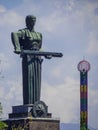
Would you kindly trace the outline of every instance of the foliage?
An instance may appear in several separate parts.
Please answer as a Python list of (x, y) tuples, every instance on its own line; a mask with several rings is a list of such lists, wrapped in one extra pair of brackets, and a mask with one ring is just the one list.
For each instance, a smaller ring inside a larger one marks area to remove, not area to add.
[(0, 122), (0, 130), (3, 130), (7, 128), (9, 126), (7, 124), (1, 121)]
[(81, 130), (90, 130), (84, 126), (79, 129)]
[[(7, 124), (2, 121), (0, 121), (0, 130), (3, 130), (7, 128), (9, 126)], [(3, 112), (3, 109), (1, 103), (0, 104), (0, 118)], [(1, 120), (2, 119), (0, 119), (0, 120)]]

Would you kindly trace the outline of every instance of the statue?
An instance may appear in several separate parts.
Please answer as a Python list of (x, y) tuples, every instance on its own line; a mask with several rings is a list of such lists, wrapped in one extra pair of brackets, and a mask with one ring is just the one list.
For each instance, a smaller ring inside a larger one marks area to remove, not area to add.
[[(34, 104), (34, 102), (40, 100), (40, 96), (41, 82), (41, 66), (42, 60), (40, 56), (24, 55), (22, 57), (22, 65), (23, 81), (23, 104)], [(34, 26), (36, 22), (36, 17), (32, 15), (28, 15), (25, 19), (27, 28), (22, 29), (17, 32), (12, 32), (11, 36), (12, 38), (12, 42), (14, 46), (15, 51), (13, 51), (17, 54), (20, 54), (21, 50), (35, 50), (39, 51), (41, 49), (42, 43), (42, 34), (38, 32), (35, 32), (34, 27)]]
[(12, 32), (11, 35), (12, 42), (14, 46), (14, 51), (16, 54), (20, 54), (22, 58), (22, 66), (23, 84), (23, 104), (33, 104), (37, 101), (40, 101), (41, 85), (41, 65), (43, 60), (42, 60), (41, 56), (45, 56), (44, 57), (49, 59), (53, 57), (62, 57), (62, 55), (61, 53), (47, 52), (41, 52), (40, 50), (42, 46), (42, 34), (38, 32), (35, 32), (34, 27), (34, 26), (36, 22), (36, 17), (32, 15), (30, 15), (26, 16), (26, 20), (25, 18), (27, 28), (22, 29), (16, 32)]

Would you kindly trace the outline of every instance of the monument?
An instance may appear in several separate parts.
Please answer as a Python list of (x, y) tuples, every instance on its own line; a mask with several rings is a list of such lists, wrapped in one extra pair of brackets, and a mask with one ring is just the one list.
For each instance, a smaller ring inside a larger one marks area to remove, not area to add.
[[(12, 107), (12, 113), (9, 114), (9, 119), (8, 121), (9, 125), (9, 129), (11, 129), (13, 125), (14, 127), (12, 128), (17, 128), (17, 126), (21, 126), (21, 128), (23, 128), (27, 125), (29, 130), (39, 130), (37, 129), (44, 130), (59, 130), (59, 120), (55, 119), (52, 118), (52, 114), (50, 113), (48, 113), (48, 107), (45, 103), (45, 102), (40, 100), (41, 88), (41, 73), (42, 69), (41, 68), (43, 60), (42, 57), (44, 57), (48, 59), (50, 59), (53, 57), (61, 57), (63, 56), (62, 53), (52, 52), (45, 52), (41, 51), (42, 43), (42, 34), (34, 30), (34, 26), (36, 22), (36, 17), (32, 15), (28, 15), (25, 20), (26, 24), (26, 28), (20, 30), (16, 32), (12, 32), (11, 35), (12, 42), (14, 47), (14, 52), (19, 55), (22, 59), (22, 72), (23, 90), (23, 105), (15, 106)], [(9, 124), (9, 120), (11, 121)]]

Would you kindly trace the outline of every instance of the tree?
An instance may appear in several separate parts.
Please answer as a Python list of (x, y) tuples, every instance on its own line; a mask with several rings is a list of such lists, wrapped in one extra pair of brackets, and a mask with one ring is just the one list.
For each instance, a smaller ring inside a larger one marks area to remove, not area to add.
[(7, 124), (3, 122), (1, 116), (3, 112), (3, 109), (1, 103), (0, 104), (0, 130), (4, 130), (9, 126)]

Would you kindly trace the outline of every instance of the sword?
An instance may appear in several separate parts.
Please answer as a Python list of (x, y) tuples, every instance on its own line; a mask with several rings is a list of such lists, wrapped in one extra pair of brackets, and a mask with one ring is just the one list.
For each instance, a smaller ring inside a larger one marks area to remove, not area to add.
[(41, 51), (27, 50), (22, 50), (21, 52), (21, 56), (25, 54), (36, 56), (43, 56), (48, 57), (46, 56), (58, 57), (62, 57), (64, 55), (62, 53), (56, 52), (47, 52)]

